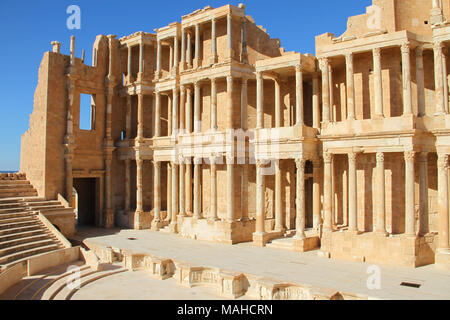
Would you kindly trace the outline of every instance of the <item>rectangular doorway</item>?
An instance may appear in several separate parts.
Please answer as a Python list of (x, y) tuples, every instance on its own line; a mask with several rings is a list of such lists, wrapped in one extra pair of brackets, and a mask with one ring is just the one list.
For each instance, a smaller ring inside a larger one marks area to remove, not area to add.
[(96, 226), (96, 222), (97, 204), (98, 199), (97, 190), (97, 178), (76, 178), (73, 182), (73, 186), (76, 192), (77, 206), (78, 215), (77, 218), (77, 227)]

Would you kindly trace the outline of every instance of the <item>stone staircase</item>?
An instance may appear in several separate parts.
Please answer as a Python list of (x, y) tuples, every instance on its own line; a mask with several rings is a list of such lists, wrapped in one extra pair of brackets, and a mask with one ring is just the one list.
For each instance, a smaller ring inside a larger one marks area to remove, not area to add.
[(56, 237), (52, 232), (38, 217), (38, 211), (44, 215), (56, 212), (74, 212), (71, 208), (67, 209), (58, 201), (49, 201), (37, 197), (37, 192), (29, 182), (22, 175), (2, 175), (0, 178), (0, 271), (12, 265), (23, 261), (33, 256), (64, 248), (64, 245)]
[[(78, 261), (72, 263), (63, 265), (44, 271), (37, 275), (25, 277), (18, 283), (7, 290), (0, 296), (0, 300), (70, 300), (79, 290), (91, 283), (104, 278), (127, 271), (119, 264), (104, 265), (99, 271), (87, 265), (84, 261)], [(73, 267), (78, 267), (76, 274), (72, 270)], [(80, 282), (76, 283), (77, 275)], [(67, 284), (74, 284), (73, 286)]]

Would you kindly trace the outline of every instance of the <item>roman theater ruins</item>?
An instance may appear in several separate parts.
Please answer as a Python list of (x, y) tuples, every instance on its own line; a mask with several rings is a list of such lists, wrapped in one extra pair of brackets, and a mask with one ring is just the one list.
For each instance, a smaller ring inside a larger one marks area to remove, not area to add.
[[(75, 37), (70, 38), (70, 57), (60, 53), (61, 43), (54, 41), (52, 51), (45, 53), (39, 69), (39, 77), (29, 129), (22, 137), (20, 174), (2, 176), (0, 209), (12, 208), (14, 203), (30, 212), (38, 212), (43, 226), (59, 236), (42, 251), (19, 255), (3, 262), (0, 248), (0, 265), (38, 254), (64, 248), (63, 239), (74, 236), (78, 227), (122, 228), (172, 234), (185, 238), (231, 245), (249, 243), (259, 247), (302, 252), (316, 251), (323, 259), (351, 260), (414, 268), (431, 264), (450, 271), (449, 178), (450, 133), (449, 95), (450, 2), (439, 0), (415, 1), (393, 0), (374, 0), (366, 13), (348, 18), (346, 33), (339, 36), (329, 33), (315, 36), (316, 54), (288, 52), (246, 13), (245, 6), (204, 7), (152, 32), (140, 32), (120, 38), (114, 35), (99, 35), (95, 40), (92, 65), (75, 56)], [(83, 112), (89, 116), (90, 126), (81, 127), (80, 116)]]

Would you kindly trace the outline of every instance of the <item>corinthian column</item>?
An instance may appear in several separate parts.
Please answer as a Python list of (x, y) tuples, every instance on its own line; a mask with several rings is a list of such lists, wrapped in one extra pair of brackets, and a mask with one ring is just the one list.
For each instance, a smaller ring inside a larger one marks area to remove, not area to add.
[(135, 223), (134, 227), (136, 230), (140, 230), (142, 226), (141, 225), (141, 220), (143, 213), (143, 180), (142, 176), (143, 164), (143, 160), (137, 159), (136, 162), (137, 175), (136, 182), (137, 191), (136, 192), (136, 204)]
[(348, 153), (349, 169), (349, 231), (356, 232), (357, 230), (357, 178), (356, 167), (357, 153)]
[(377, 197), (377, 215), (376, 232), (381, 234), (386, 235), (386, 215), (385, 211), (386, 207), (385, 202), (385, 176), (384, 153), (380, 152), (376, 154), (377, 166), (377, 193), (376, 191)]
[(201, 159), (194, 158), (194, 163), (194, 212), (194, 218), (196, 219), (200, 219), (200, 191), (200, 167)]
[(234, 220), (234, 210), (235, 206), (234, 191), (234, 157), (229, 157), (231, 158), (227, 158), (227, 212), (227, 218), (228, 222), (233, 222)]
[(211, 129), (216, 130), (218, 129), (217, 122), (217, 95), (216, 80), (217, 79), (213, 78), (211, 80)]
[(265, 234), (265, 196), (264, 198), (265, 190), (265, 178), (262, 171), (263, 171), (261, 160), (257, 160), (257, 188), (256, 193), (257, 191), (256, 198), (256, 234)]
[(302, 68), (301, 66), (297, 66), (295, 67), (296, 77), (296, 125), (301, 127), (304, 123), (304, 117), (303, 86), (303, 75)]
[(194, 133), (199, 133), (201, 132), (201, 128), (200, 109), (200, 98), (201, 100), (200, 91), (200, 82), (195, 82), (194, 85), (195, 89), (194, 104)]
[(441, 114), (445, 114), (444, 105), (445, 107), (444, 100), (443, 74), (442, 57), (443, 56), (442, 49), (442, 43), (438, 41), (435, 41), (434, 46), (434, 55), (435, 77), (435, 84), (436, 106), (436, 114), (440, 115)]
[(415, 236), (415, 185), (414, 164), (415, 152), (405, 152), (405, 170), (406, 168), (405, 177), (405, 234), (408, 236)]
[(153, 231), (158, 231), (160, 227), (161, 221), (161, 180), (160, 175), (161, 163), (156, 161), (153, 162), (154, 166), (154, 220), (152, 221), (152, 225), (151, 227)]
[(217, 173), (216, 160), (213, 156), (210, 160), (210, 170), (211, 182), (210, 180), (211, 186), (211, 200), (210, 198), (211, 205), (210, 220), (215, 221), (219, 220), (218, 219), (217, 212)]
[(419, 226), (420, 230), (419, 231), (419, 235), (425, 235), (429, 232), (428, 213), (429, 215), (428, 204), (429, 206), (428, 199), (428, 153), (424, 152), (421, 153), (419, 158), (420, 166), (420, 184), (419, 182), (420, 192), (419, 194), (420, 198), (420, 209)]
[(375, 80), (374, 78), (375, 96), (375, 118), (384, 118), (383, 107), (383, 88), (382, 83), (383, 83), (382, 79), (381, 58), (381, 48), (373, 48), (373, 56), (374, 74)]
[(180, 170), (179, 177), (179, 215), (183, 217), (183, 215), (184, 217), (186, 212), (185, 205), (185, 166), (184, 159), (181, 159), (179, 167), (179, 172)]
[[(172, 164), (172, 193), (171, 197), (172, 203), (172, 215), (171, 222), (172, 226), (176, 225), (177, 223), (178, 207), (179, 202), (178, 193), (179, 184), (178, 186), (178, 166), (174, 161)], [(176, 232), (175, 228), (171, 230), (172, 232)]]
[(317, 159), (313, 161), (313, 169), (314, 167), (313, 176), (313, 225), (314, 229), (318, 229), (320, 225), (321, 221), (321, 159)]
[(425, 114), (425, 98), (424, 77), (423, 50), (423, 46), (418, 46), (416, 49), (416, 73), (417, 89), (418, 111), (418, 115), (422, 118)]
[(346, 61), (346, 74), (347, 96), (347, 104), (348, 114), (347, 116), (348, 120), (355, 120), (355, 105), (354, 82), (354, 75), (353, 54), (349, 53), (345, 55)]
[(448, 181), (449, 157), (447, 154), (443, 154), (439, 153), (438, 156), (438, 202), (439, 224), (439, 236), (438, 251), (450, 251), (449, 223), (449, 209), (448, 186)]
[(234, 112), (233, 95), (233, 77), (231, 76), (227, 76), (227, 129), (233, 129), (233, 116)]
[(324, 198), (323, 202), (324, 210), (324, 223), (323, 227), (324, 231), (332, 231), (332, 165), (331, 167), (333, 155), (329, 153), (324, 153)]
[(216, 20), (214, 16), (211, 20), (212, 26), (212, 37), (211, 35), (212, 41), (212, 45), (211, 47), (212, 51), (211, 64), (214, 64), (218, 62), (217, 48), (216, 29)]
[(264, 128), (264, 81), (263, 76), (261, 72), (257, 72), (256, 79), (257, 77), (257, 129), (260, 129)]
[(274, 166), (276, 167), (275, 182), (275, 230), (278, 231), (282, 232), (284, 231), (284, 227), (282, 209), (282, 177), (281, 172), (280, 163), (278, 163)]
[(327, 58), (322, 58), (320, 61), (321, 68), (322, 74), (322, 106), (323, 110), (322, 114), (323, 122), (329, 122), (330, 120), (330, 95), (329, 74), (329, 62)]
[(407, 41), (406, 43), (402, 44), (401, 48), (402, 58), (402, 70), (403, 92), (404, 115), (409, 115), (413, 113), (412, 110), (411, 86), (411, 79), (410, 56), (410, 45)]
[(314, 72), (313, 76), (313, 80), (312, 84), (313, 88), (313, 128), (318, 129), (320, 128), (320, 105), (319, 98), (320, 92), (318, 74)]
[(296, 239), (303, 239), (306, 237), (305, 232), (306, 225), (305, 194), (305, 159), (296, 159), (297, 175), (296, 198)]

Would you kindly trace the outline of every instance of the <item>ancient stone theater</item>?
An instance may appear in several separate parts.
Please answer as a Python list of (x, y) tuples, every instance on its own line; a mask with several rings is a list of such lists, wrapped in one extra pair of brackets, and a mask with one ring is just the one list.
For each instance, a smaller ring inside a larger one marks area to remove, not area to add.
[[(120, 38), (114, 35), (100, 35), (94, 40), (92, 66), (75, 55), (76, 38), (71, 38), (69, 55), (62, 55), (60, 42), (52, 42), (53, 49), (43, 55), (29, 128), (22, 137), (20, 174), (3, 176), (1, 195), (4, 211), (16, 204), (39, 214), (41, 227), (70, 238), (81, 227), (123, 228), (175, 234), (182, 238), (232, 245), (248, 242), (256, 246), (301, 252), (314, 251), (323, 258), (416, 267), (433, 264), (450, 270), (449, 182), (450, 128), (449, 93), (450, 1), (374, 0), (366, 13), (348, 18), (346, 33), (339, 36), (329, 33), (315, 36), (316, 54), (288, 52), (246, 13), (246, 6), (207, 7), (183, 16), (181, 20), (150, 32), (140, 32)], [(34, 254), (59, 249), (61, 242), (37, 244), (0, 259), (0, 264), (7, 264)]]

